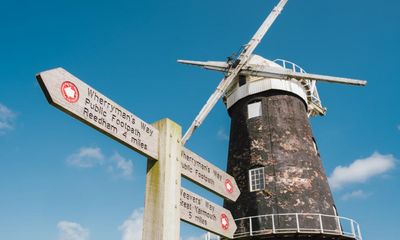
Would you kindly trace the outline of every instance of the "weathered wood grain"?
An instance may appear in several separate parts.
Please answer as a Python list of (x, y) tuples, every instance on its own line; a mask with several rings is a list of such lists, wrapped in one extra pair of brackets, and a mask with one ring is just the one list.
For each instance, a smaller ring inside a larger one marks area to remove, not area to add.
[(180, 232), (180, 213), (179, 209), (181, 178), (179, 159), (179, 155), (181, 151), (181, 126), (168, 119), (163, 119), (154, 124), (159, 131), (159, 161), (148, 159), (147, 164), (145, 203), (142, 240), (152, 240), (156, 239), (165, 240), (178, 240)]

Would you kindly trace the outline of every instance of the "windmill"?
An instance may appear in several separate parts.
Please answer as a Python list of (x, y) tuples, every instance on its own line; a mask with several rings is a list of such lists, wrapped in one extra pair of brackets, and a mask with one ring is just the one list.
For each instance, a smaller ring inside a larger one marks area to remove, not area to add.
[(258, 30), (237, 56), (229, 57), (227, 62), (211, 61), (202, 62), (198, 61), (177, 60), (181, 63), (198, 66), (205, 69), (223, 72), (224, 77), (190, 126), (183, 138), (183, 144), (187, 141), (195, 130), (199, 127), (222, 95), (231, 120), (227, 172), (235, 177), (241, 192), (239, 199), (235, 202), (225, 201), (224, 205), (232, 212), (238, 226), (235, 237), (244, 239), (362, 239), (358, 223), (351, 219), (343, 218), (338, 215), (308, 119), (313, 116), (324, 115), (327, 110), (322, 106), (316, 85), (317, 82), (326, 82), (362, 86), (366, 85), (366, 81), (353, 79), (306, 73), (302, 68), (291, 62), (279, 59), (272, 62), (252, 53), (283, 9), (288, 0), (281, 0), (264, 21)]

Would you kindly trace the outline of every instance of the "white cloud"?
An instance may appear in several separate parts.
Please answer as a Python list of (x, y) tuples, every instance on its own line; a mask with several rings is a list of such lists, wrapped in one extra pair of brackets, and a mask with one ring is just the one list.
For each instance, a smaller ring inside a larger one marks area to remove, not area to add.
[(218, 139), (223, 140), (229, 140), (229, 136), (228, 135), (223, 128), (222, 128), (218, 130), (217, 135)]
[(90, 235), (89, 230), (84, 228), (79, 224), (74, 222), (64, 221), (60, 221), (57, 225), (57, 226), (59, 230), (59, 236), (58, 240), (88, 240)]
[[(203, 234), (199, 236), (195, 237), (197, 236), (194, 236), (190, 237), (184, 239), (186, 240), (203, 240), (208, 239), (213, 240), (217, 240), (221, 239), (216, 235), (211, 233), (206, 233), (204, 234)], [(209, 237), (211, 238), (206, 238), (207, 234), (209, 234)]]
[(331, 187), (335, 189), (339, 189), (348, 184), (355, 183), (362, 183), (366, 181), (372, 177), (385, 173), (395, 167), (396, 160), (393, 155), (389, 154), (387, 155), (383, 155), (377, 152), (375, 152), (370, 156), (366, 158), (356, 160), (348, 166), (340, 166), (336, 167), (329, 178), (329, 182)]
[(345, 201), (352, 199), (364, 199), (370, 196), (371, 195), (370, 193), (366, 193), (362, 190), (358, 190), (348, 193), (345, 194), (340, 198)]
[(206, 236), (206, 234), (204, 234), (200, 236), (192, 236), (184, 239), (187, 240), (204, 240)]
[(118, 229), (122, 232), (122, 240), (138, 240), (142, 239), (143, 218), (143, 213), (144, 209), (142, 208), (138, 208), (140, 209), (135, 209), (129, 218), (124, 221), (122, 225), (120, 225)]
[(4, 134), (6, 131), (11, 130), (14, 128), (14, 120), (16, 115), (14, 112), (4, 105), (0, 103), (0, 134)]
[(71, 155), (66, 159), (66, 161), (69, 165), (80, 168), (90, 168), (103, 164), (103, 161), (104, 157), (102, 153), (100, 148), (94, 147), (96, 148), (88, 147), (82, 147), (78, 152)]
[(111, 172), (116, 173), (117, 171), (117, 175), (121, 176), (124, 178), (129, 179), (132, 177), (133, 169), (133, 165), (132, 161), (123, 157), (118, 153), (115, 153), (111, 158), (112, 164), (109, 168)]
[(81, 147), (77, 152), (72, 154), (66, 158), (66, 163), (71, 166), (78, 168), (88, 168), (101, 167), (105, 169), (110, 173), (118, 177), (121, 177), (125, 179), (131, 179), (133, 172), (133, 162), (130, 160), (125, 158), (118, 153), (115, 153), (112, 157), (107, 157), (103, 154), (101, 149), (97, 147)]

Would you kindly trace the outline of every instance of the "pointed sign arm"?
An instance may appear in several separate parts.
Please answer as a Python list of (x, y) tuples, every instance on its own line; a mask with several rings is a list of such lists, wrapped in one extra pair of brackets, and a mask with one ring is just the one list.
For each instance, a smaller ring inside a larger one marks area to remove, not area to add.
[(212, 94), (195, 119), (185, 134), (182, 139), (182, 143), (185, 144), (192, 134), (195, 129), (199, 127), (225, 91), (231, 84), (235, 78), (239, 73), (246, 63), (255, 49), (271, 26), (283, 9), (288, 0), (281, 0), (278, 4), (269, 15), (252, 38), (247, 45), (245, 45), (243, 50), (240, 54), (236, 61), (237, 64), (231, 66), (232, 70), (230, 70), (229, 75), (225, 76), (217, 87), (213, 94)]
[(302, 73), (294, 72), (288, 69), (284, 69), (273, 67), (269, 67), (263, 66), (263, 68), (254, 70), (250, 67), (243, 67), (241, 74), (246, 75), (264, 77), (284, 79), (289, 79), (293, 78), (300, 79), (304, 79), (320, 81), (327, 82), (344, 84), (361, 86), (365, 86), (368, 81), (346, 78), (329, 76), (316, 74)]

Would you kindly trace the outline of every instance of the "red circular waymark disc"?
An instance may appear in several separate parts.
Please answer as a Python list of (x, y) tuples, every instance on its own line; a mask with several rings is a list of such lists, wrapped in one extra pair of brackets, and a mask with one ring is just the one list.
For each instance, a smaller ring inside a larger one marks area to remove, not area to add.
[(233, 190), (233, 185), (231, 181), (229, 180), (231, 179), (226, 179), (225, 184), (225, 188), (228, 193), (232, 193), (234, 189)]
[(61, 84), (61, 92), (65, 100), (69, 102), (70, 103), (74, 103), (78, 101), (79, 97), (79, 92), (77, 87), (72, 82), (66, 81)]
[(227, 230), (229, 227), (229, 221), (227, 216), (225, 215), (227, 214), (222, 213), (220, 218), (221, 226), (224, 230)]

